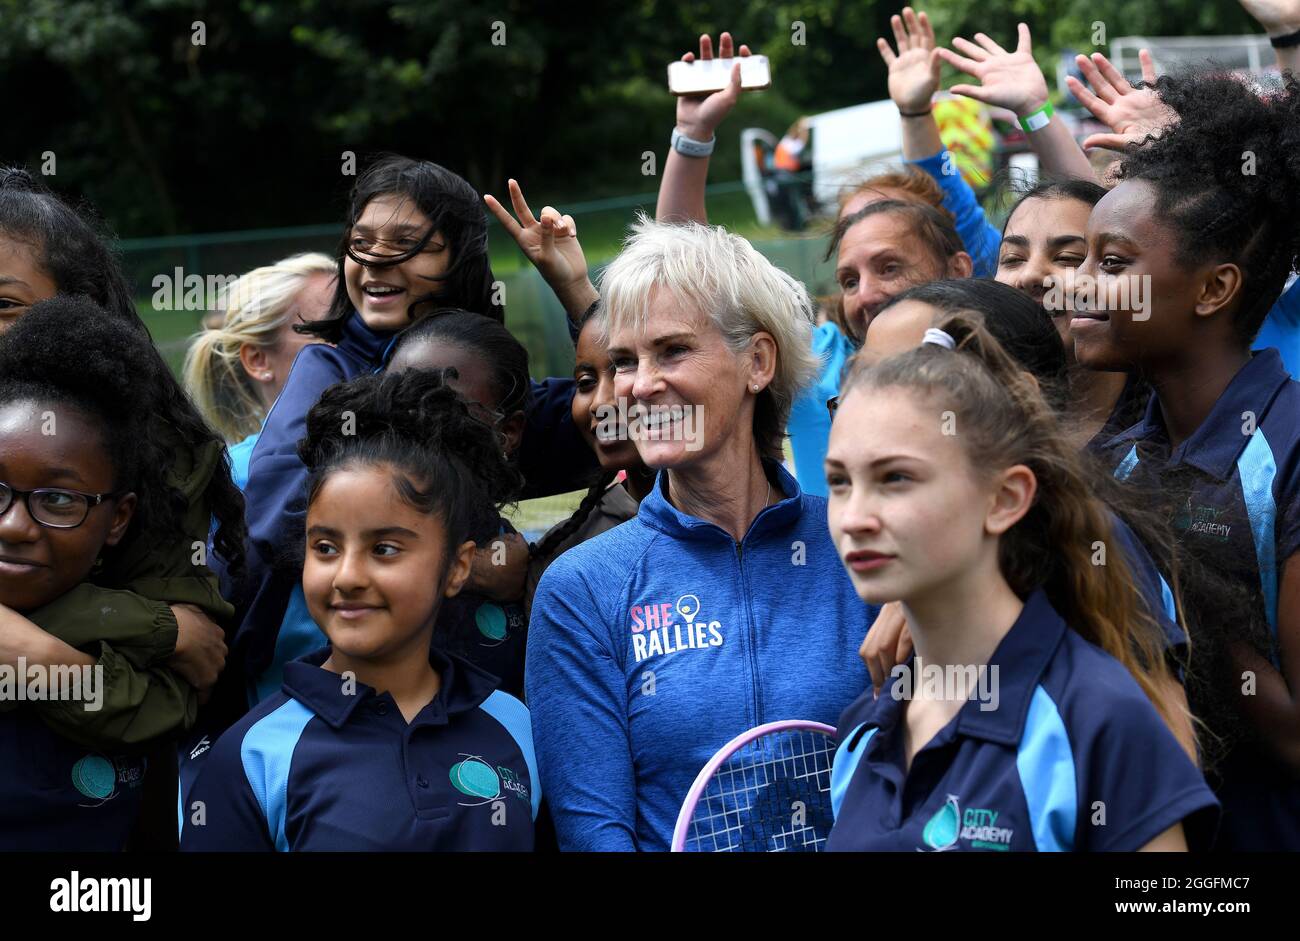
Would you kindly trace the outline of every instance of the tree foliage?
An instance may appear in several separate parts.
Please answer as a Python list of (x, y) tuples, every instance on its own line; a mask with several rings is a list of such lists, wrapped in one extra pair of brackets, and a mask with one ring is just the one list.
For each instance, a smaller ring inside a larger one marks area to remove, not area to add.
[[(237, 0), (213, 5), (190, 0), (0, 0), (0, 75), (8, 106), (2, 160), (39, 169), (47, 152), (56, 158), (55, 188), (90, 198), (124, 236), (325, 222), (338, 218), (349, 179), (341, 175), (342, 155), (394, 151), (435, 159), (465, 174), (479, 188), (501, 193), (507, 175), (525, 180), (546, 202), (655, 190), (658, 178), (643, 176), (643, 153), (650, 149), (662, 162), (673, 118), (673, 100), (666, 90), (666, 64), (694, 46), (699, 34), (726, 28), (774, 61), (775, 89), (745, 98), (729, 128), (758, 124), (778, 133), (797, 115), (883, 97), (885, 72), (873, 42), (888, 31), (889, 6), (850, 0), (563, 0), (472, 2), (461, 0)], [(1136, 32), (1172, 34), (1255, 31), (1236, 3), (1169, 0), (1147, 5), (1117, 0), (937, 0), (925, 7), (935, 16), (942, 39), (983, 29), (998, 38), (1013, 35), (1016, 18), (1030, 20), (1042, 51), (1087, 43), (1092, 22), (1106, 18), (1112, 35)], [(723, 140), (713, 178), (738, 176), (736, 145)]]

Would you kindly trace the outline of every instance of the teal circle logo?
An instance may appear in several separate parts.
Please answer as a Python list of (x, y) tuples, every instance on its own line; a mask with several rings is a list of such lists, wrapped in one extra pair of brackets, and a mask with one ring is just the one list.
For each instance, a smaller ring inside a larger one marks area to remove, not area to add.
[(922, 838), (926, 845), (937, 850), (947, 849), (956, 843), (959, 834), (960, 814), (957, 798), (950, 794), (945, 803), (927, 823), (924, 828)]
[(466, 795), (487, 800), (495, 799), (500, 793), (500, 781), (495, 769), (477, 757), (468, 756), (463, 760), (453, 765), (449, 773), (450, 782), (458, 791)]
[(487, 602), (480, 605), (477, 610), (475, 616), (476, 625), (480, 633), (490, 640), (499, 642), (504, 640), (507, 635), (507, 617), (503, 608), (491, 602)]
[(99, 755), (87, 755), (76, 762), (72, 770), (72, 781), (77, 790), (86, 797), (103, 800), (112, 796), (115, 788), (116, 778), (116, 771), (112, 763)]

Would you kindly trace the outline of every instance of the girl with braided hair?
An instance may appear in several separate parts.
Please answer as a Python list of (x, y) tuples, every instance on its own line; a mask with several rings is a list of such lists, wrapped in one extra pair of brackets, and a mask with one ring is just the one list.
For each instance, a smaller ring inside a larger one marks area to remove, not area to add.
[(625, 425), (619, 422), (612, 364), (594, 306), (583, 316), (576, 345), (575, 392), (572, 408), (573, 422), (600, 462), (600, 472), (572, 515), (549, 530), (532, 549), (525, 591), (525, 610), (530, 614), (532, 599), (541, 576), (553, 560), (566, 550), (635, 517), (641, 500), (654, 484), (654, 472), (646, 468)]
[(1251, 352), (1251, 344), (1300, 257), (1300, 84), (1289, 76), (1261, 92), (1228, 75), (1158, 78), (1153, 87), (1178, 120), (1124, 158), (1119, 185), (1098, 202), (1087, 224), (1087, 257), (1080, 269), (1070, 326), (1078, 362), (1088, 368), (1133, 370), (1155, 390), (1142, 420), (1096, 448), (1118, 477), (1146, 490), (1172, 521), (1182, 570), (1199, 573), (1182, 586), (1194, 658), (1202, 660), (1188, 685), (1193, 709), (1215, 734), (1207, 763), (1225, 812), (1217, 846), (1228, 850), (1300, 849), (1300, 491), (1300, 385), (1290, 378), (1276, 349)]

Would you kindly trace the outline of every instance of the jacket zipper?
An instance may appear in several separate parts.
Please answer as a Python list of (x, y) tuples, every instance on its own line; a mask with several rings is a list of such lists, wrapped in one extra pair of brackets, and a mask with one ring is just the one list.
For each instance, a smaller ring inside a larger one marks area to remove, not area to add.
[(750, 599), (743, 566), (743, 546), (738, 541), (735, 546), (742, 596), (744, 600), (744, 608), (748, 641), (748, 655), (751, 672), (752, 696), (754, 714), (753, 721), (754, 725), (761, 724), (760, 691), (756, 652), (756, 634)]

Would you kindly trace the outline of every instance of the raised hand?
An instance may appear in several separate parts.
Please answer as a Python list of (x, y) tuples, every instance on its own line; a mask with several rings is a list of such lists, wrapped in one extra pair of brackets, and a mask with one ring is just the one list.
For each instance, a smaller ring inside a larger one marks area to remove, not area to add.
[(534, 217), (517, 182), (513, 178), (507, 182), (511, 199), (518, 221), (491, 195), (484, 195), (484, 202), (558, 296), (567, 289), (588, 283), (588, 266), (576, 234), (576, 223), (571, 215), (562, 215), (551, 206), (544, 207), (539, 218)]
[(935, 46), (934, 31), (927, 15), (923, 12), (917, 15), (911, 7), (904, 7), (901, 17), (897, 14), (890, 18), (897, 48), (896, 53), (885, 38), (878, 38), (876, 42), (878, 50), (888, 69), (888, 90), (891, 99), (902, 112), (918, 112), (927, 109), (940, 83), (940, 60)]
[[(1067, 77), (1067, 85), (1080, 103), (1100, 121), (1111, 128), (1112, 133), (1091, 135), (1083, 143), (1084, 148), (1097, 148), (1121, 151), (1141, 144), (1150, 136), (1157, 136), (1178, 121), (1176, 114), (1162, 102), (1151, 88), (1135, 89), (1104, 55), (1095, 52), (1091, 58), (1083, 55), (1076, 56), (1076, 63), (1091, 86), (1091, 90), (1073, 76)], [(1154, 83), (1156, 79), (1154, 63), (1148, 50), (1141, 49), (1139, 56), (1144, 83)]]
[(1043, 106), (1048, 101), (1048, 86), (1032, 54), (1030, 31), (1024, 22), (1018, 25), (1018, 43), (1014, 52), (1009, 52), (983, 33), (975, 33), (975, 43), (960, 37), (954, 38), (952, 45), (964, 55), (960, 55), (946, 48), (941, 48), (936, 51), (942, 60), (979, 80), (981, 85), (959, 84), (948, 89), (953, 93), (1010, 110), (1023, 117)]
[(1269, 35), (1276, 36), (1286, 35), (1300, 29), (1300, 0), (1239, 0), (1242, 6), (1265, 30)]
[[(676, 120), (678, 130), (687, 137), (699, 141), (708, 141), (714, 136), (714, 132), (738, 101), (741, 90), (740, 66), (737, 62), (733, 67), (727, 88), (705, 96), (679, 96), (677, 101)], [(725, 59), (737, 56), (730, 32), (722, 32), (719, 38), (718, 47), (718, 57)], [(699, 38), (699, 60), (706, 61), (713, 59), (713, 44), (709, 35), (705, 34)], [(740, 45), (738, 57), (746, 57), (752, 54), (747, 45)], [(682, 61), (693, 62), (697, 58), (693, 52), (687, 52), (682, 57)]]

